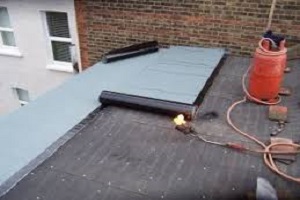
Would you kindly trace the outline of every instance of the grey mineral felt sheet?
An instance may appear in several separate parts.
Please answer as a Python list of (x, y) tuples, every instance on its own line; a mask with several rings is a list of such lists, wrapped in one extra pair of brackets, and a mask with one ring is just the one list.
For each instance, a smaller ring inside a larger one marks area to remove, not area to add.
[(136, 72), (135, 76), (128, 80), (124, 86), (116, 88), (114, 91), (123, 93), (136, 95), (159, 99), (172, 101), (190, 104), (194, 103), (199, 93), (204, 87), (207, 81), (225, 53), (224, 49), (215, 48), (214, 49), (191, 47), (180, 47), (174, 46), (167, 50), (163, 51), (156, 55), (158, 57), (149, 63), (144, 63), (143, 69)]

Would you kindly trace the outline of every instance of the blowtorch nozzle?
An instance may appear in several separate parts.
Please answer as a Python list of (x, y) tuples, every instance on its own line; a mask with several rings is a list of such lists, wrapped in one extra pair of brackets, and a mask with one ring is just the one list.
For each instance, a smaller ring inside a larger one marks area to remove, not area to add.
[(194, 129), (191, 123), (186, 123), (184, 124), (178, 125), (177, 124), (175, 128), (185, 134), (187, 134), (194, 133)]

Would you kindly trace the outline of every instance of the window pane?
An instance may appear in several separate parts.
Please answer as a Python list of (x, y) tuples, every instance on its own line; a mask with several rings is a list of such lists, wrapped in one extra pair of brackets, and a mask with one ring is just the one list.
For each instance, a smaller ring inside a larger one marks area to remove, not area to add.
[(1, 33), (3, 45), (10, 46), (16, 46), (15, 40), (13, 32), (2, 31)]
[(52, 42), (53, 57), (55, 61), (71, 62), (71, 58), (70, 47), (71, 43), (63, 42), (52, 41), (51, 44)]
[(48, 24), (49, 32), (50, 36), (68, 38), (70, 38), (70, 35), (68, 25), (68, 20), (67, 13), (50, 12), (46, 12), (47, 24)]
[(7, 8), (3, 7), (0, 7), (0, 27), (11, 28), (9, 17), (8, 13)]
[(28, 102), (30, 101), (29, 94), (28, 90), (27, 90), (20, 88), (12, 88), (15, 90), (19, 100), (22, 101)]

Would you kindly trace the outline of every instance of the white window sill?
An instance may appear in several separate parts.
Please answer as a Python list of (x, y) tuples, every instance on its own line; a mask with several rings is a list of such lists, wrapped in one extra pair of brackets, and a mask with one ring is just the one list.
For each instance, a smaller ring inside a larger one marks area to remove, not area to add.
[(22, 55), (18, 48), (0, 48), (0, 55), (10, 56), (15, 57), (22, 57)]
[(55, 64), (50, 64), (45, 67), (50, 70), (60, 71), (73, 73), (74, 71), (72, 64), (59, 64), (53, 63)]
[(28, 102), (26, 101), (19, 100), (21, 106), (24, 106), (28, 104)]

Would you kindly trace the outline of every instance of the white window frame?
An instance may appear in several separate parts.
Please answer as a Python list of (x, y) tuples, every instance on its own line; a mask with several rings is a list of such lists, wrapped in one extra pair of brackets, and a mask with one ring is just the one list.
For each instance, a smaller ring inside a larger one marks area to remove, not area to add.
[[(5, 55), (12, 56), (21, 57), (22, 55), (19, 50), (20, 49), (16, 46), (14, 46), (4, 45), (3, 42), (1, 34), (1, 32), (10, 32), (14, 34), (14, 40), (16, 40), (14, 30), (13, 28), (1, 27), (0, 28), (0, 55)], [(8, 15), (10, 21), (11, 23), (11, 19), (9, 14), (8, 12), (9, 17)], [(8, 11), (8, 8), (6, 7), (3, 8), (6, 8)], [(4, 6), (0, 6), (1, 7), (3, 7)], [(16, 41), (15, 42), (16, 44)]]
[(43, 11), (43, 17), (48, 45), (49, 50), (48, 51), (50, 63), (46, 66), (47, 69), (60, 71), (71, 72), (73, 73), (74, 71), (72, 62), (68, 62), (58, 61), (54, 60), (53, 49), (52, 45), (52, 41), (61, 42), (65, 42), (70, 43), (70, 49), (73, 44), (73, 41), (70, 28), (70, 23), (69, 14), (68, 12), (64, 12), (62, 13), (66, 13), (68, 17), (68, 26), (70, 34), (70, 38), (56, 37), (50, 35), (50, 32), (47, 20), (46, 13), (49, 12), (61, 12), (59, 11), (50, 11), (46, 10), (48, 11)]

